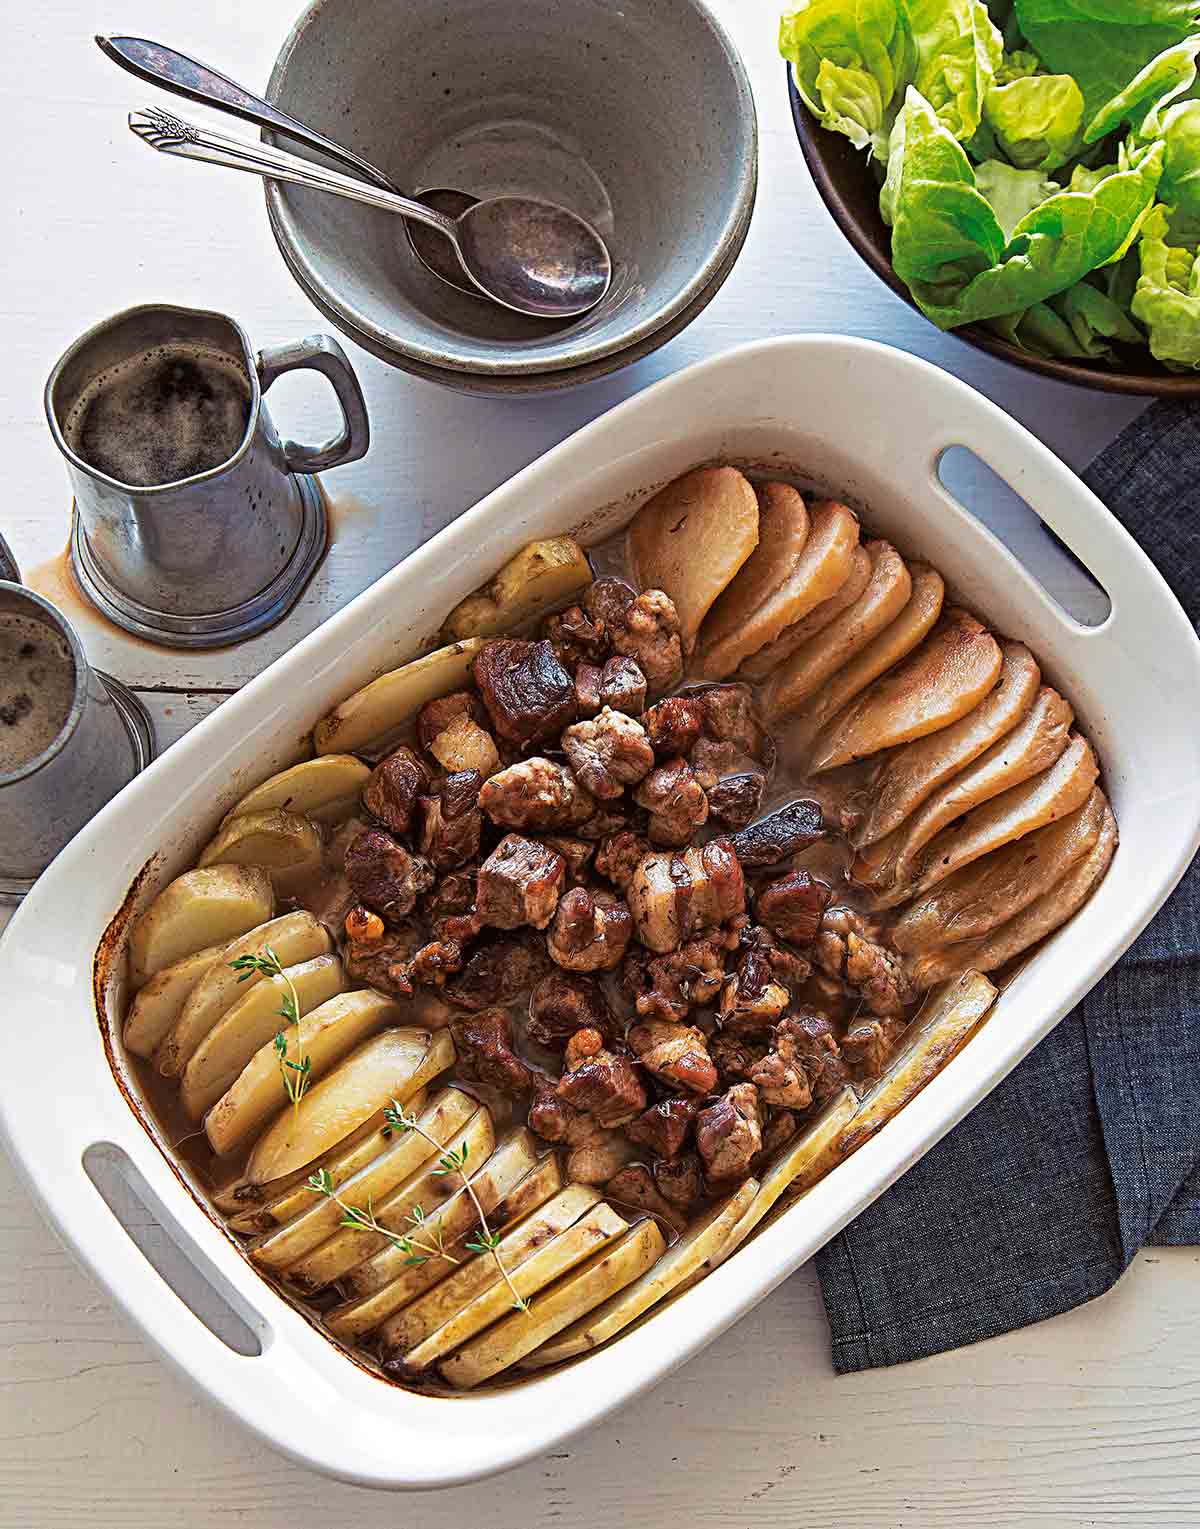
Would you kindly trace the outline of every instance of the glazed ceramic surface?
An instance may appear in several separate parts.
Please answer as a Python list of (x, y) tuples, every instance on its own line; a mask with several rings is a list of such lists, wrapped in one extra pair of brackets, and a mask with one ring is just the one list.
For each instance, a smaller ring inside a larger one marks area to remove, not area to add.
[[(40, 1089), (11, 1089), (0, 1103), (3, 1138), (63, 1237), (135, 1322), (211, 1397), (278, 1448), (317, 1469), (362, 1484), (406, 1488), (446, 1485), (488, 1475), (543, 1452), (661, 1379), (740, 1317), (867, 1205), (986, 1094), (1110, 966), (1167, 897), (1200, 843), (1200, 644), (1169, 590), (1142, 552), (1075, 476), (1002, 411), (930, 364), (867, 341), (813, 336), (755, 342), (682, 371), (609, 412), (496, 490), (226, 702), (132, 784), (65, 849), (13, 920), (0, 951), (0, 988), (8, 995), (10, 1072), (40, 1079)], [(192, 862), (223, 813), (245, 789), (298, 758), (308, 729), (337, 700), (420, 650), (448, 609), (533, 536), (573, 531), (592, 543), (624, 525), (651, 490), (695, 464), (726, 459), (841, 493), (903, 551), (935, 561), (955, 597), (1035, 650), (1048, 680), (1066, 691), (1098, 753), (1122, 836), (1111, 870), (1092, 899), (1013, 979), (982, 1030), (897, 1118), (724, 1265), (615, 1343), (573, 1365), (505, 1389), (458, 1398), (421, 1397), (382, 1380), (344, 1352), (261, 1280), (140, 1119), (122, 1088), (135, 1091), (114, 1035), (123, 1000), (120, 968), (92, 985), (98, 946), (123, 903), (130, 914)], [(1026, 499), (1108, 590), (1113, 610), (1102, 626), (1081, 627), (1056, 604), (1008, 550), (941, 486), (936, 463), (950, 445), (972, 448)], [(119, 1158), (170, 1235), (250, 1325), (262, 1351), (236, 1354), (194, 1317), (136, 1248), (87, 1178), (82, 1158), (96, 1149)]]
[(530, 377), (593, 366), (607, 358), (644, 354), (646, 342), (720, 285), (713, 282), (745, 235), (757, 177), (757, 131), (750, 85), (733, 44), (699, 0), (462, 0), (450, 7), (442, 0), (316, 0), (298, 20), (277, 61), (267, 94), (282, 107), (362, 153), (405, 189), (451, 186), (475, 195), (521, 192), (560, 200), (594, 222), (615, 258), (612, 290), (595, 312), (562, 326), (524, 318), (456, 291), (424, 269), (390, 216), (293, 187), (267, 186), (272, 229), (292, 272), (329, 318), (378, 354), (400, 365), (500, 378)]

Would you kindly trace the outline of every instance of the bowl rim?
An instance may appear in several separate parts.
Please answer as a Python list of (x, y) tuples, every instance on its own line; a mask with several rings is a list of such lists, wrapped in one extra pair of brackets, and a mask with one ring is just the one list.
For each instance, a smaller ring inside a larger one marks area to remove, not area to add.
[[(729, 34), (710, 9), (707, 0), (671, 0), (692, 13), (700, 24), (710, 31), (724, 59), (734, 86), (745, 151), (738, 159), (736, 191), (717, 237), (700, 265), (667, 301), (631, 328), (602, 341), (582, 344), (576, 351), (549, 361), (545, 356), (516, 354), (484, 356), (456, 349), (453, 340), (439, 346), (401, 338), (385, 330), (333, 290), (305, 258), (291, 234), (281, 183), (263, 179), (271, 231), (292, 273), (315, 302), (315, 292), (355, 332), (385, 349), (437, 370), (487, 377), (543, 376), (589, 364), (625, 350), (666, 325), (700, 295), (721, 266), (730, 245), (753, 210), (757, 178), (759, 132), (754, 95), (743, 59)], [(285, 71), (306, 30), (330, 0), (310, 0), (291, 27), (274, 62), (265, 94), (269, 102), (276, 103)], [(274, 134), (263, 132), (264, 141), (275, 144)]]
[[(1200, 398), (1200, 377), (1168, 374), (1144, 375), (1116, 372), (1079, 362), (1040, 356), (1013, 345), (979, 325), (973, 324), (942, 332), (1013, 366), (1063, 382), (1114, 394), (1150, 397)], [(864, 262), (913, 312), (922, 313), (907, 287), (862, 228), (854, 211), (848, 206), (829, 171), (816, 136), (823, 131), (797, 89), (791, 64), (784, 64), (791, 115), (800, 149), (820, 196), (837, 227)]]

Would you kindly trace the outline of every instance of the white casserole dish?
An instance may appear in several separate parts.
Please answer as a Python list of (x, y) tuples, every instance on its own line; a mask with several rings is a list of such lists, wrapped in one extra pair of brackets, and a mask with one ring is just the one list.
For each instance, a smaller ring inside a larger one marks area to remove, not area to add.
[[(65, 1240), (129, 1315), (206, 1393), (277, 1448), (316, 1469), (364, 1485), (414, 1489), (469, 1481), (514, 1465), (553, 1446), (668, 1374), (749, 1309), (859, 1212), (984, 1096), (1112, 964), (1167, 897), (1200, 843), (1200, 641), (1149, 560), (1076, 477), (1028, 433), (967, 386), (925, 362), (868, 341), (810, 336), (751, 343), (662, 381), (582, 430), (482, 501), (227, 702), (131, 784), (54, 862), (12, 921), (0, 949), (8, 1053), (0, 1120), (6, 1143)], [(1024, 639), (1071, 701), (1097, 749), (1121, 831), (1120, 849), (1097, 894), (1006, 989), (987, 1024), (917, 1099), (857, 1153), (715, 1273), (610, 1346), (570, 1367), (500, 1390), (444, 1400), (405, 1392), (353, 1361), (258, 1277), (139, 1120), (114, 1076), (124, 1068), (103, 1007), (120, 1012), (96, 947), (145, 865), (130, 912), (191, 862), (221, 815), (247, 787), (297, 758), (303, 736), (328, 708), (374, 676), (413, 655), (451, 607), (531, 537), (575, 530), (594, 542), (625, 522), (649, 491), (694, 464), (716, 458), (789, 470), (849, 497), (867, 512), (871, 529), (937, 564), (955, 594), (1002, 632)], [(1113, 600), (1104, 625), (1085, 629), (1063, 613), (1006, 549), (941, 487), (935, 468), (943, 449), (965, 444), (1007, 480), (1087, 563)], [(236, 1354), (202, 1325), (140, 1253), (85, 1174), (83, 1154), (97, 1142), (124, 1156), (171, 1236), (254, 1327), (263, 1349), (255, 1358)]]

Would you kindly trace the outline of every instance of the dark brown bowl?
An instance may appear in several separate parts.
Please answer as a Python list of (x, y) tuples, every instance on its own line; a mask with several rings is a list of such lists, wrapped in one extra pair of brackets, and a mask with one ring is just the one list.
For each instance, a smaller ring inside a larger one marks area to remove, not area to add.
[[(906, 287), (891, 265), (889, 232), (878, 211), (879, 188), (866, 156), (840, 134), (824, 130), (804, 103), (795, 86), (790, 65), (785, 66), (792, 115), (801, 150), (819, 192), (833, 218), (856, 252), (896, 294), (919, 312)], [(975, 347), (1023, 369), (1072, 384), (1113, 393), (1200, 399), (1200, 376), (1171, 373), (1140, 347), (1113, 345), (1118, 365), (1043, 358), (1010, 344), (978, 324), (949, 331)]]

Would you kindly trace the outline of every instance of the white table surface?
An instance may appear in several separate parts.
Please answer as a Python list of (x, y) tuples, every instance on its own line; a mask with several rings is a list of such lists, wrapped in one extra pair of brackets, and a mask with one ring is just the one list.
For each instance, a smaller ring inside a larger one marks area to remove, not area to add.
[[(1169, 1249), (1142, 1255), (1110, 1296), (1054, 1321), (946, 1356), (854, 1377), (834, 1378), (816, 1278), (806, 1268), (673, 1380), (561, 1451), (489, 1484), (404, 1502), (323, 1480), (277, 1457), (219, 1414), (165, 1366), (72, 1263), (11, 1171), (0, 1180), (0, 1525), (311, 1528), (343, 1518), (367, 1529), (415, 1519), (428, 1529), (623, 1520), (630, 1529), (680, 1522), (862, 1529), (1200, 1524), (1200, 1326), (1194, 1315), (1200, 1252)], [(747, 60), (757, 93), (762, 139), (759, 201), (746, 247), (724, 290), (690, 329), (654, 356), (617, 376), (541, 402), (465, 399), (394, 371), (347, 343), (369, 399), (375, 440), (367, 459), (325, 478), (334, 506), (334, 546), (299, 607), (280, 628), (229, 653), (178, 655), (129, 640), (86, 611), (61, 575), (69, 512), (65, 476), (44, 425), (40, 392), (53, 359), (87, 325), (128, 304), (158, 299), (228, 310), (263, 345), (327, 327), (290, 280), (269, 235), (259, 187), (250, 180), (156, 158), (131, 141), (123, 115), (156, 94), (107, 65), (89, 39), (115, 28), (172, 42), (255, 86), (264, 83), (296, 0), (125, 0), (119, 10), (84, 0), (5, 5), (6, 58), (0, 76), (4, 216), (0, 263), (0, 433), (9, 486), (0, 501), (0, 523), (31, 584), (65, 607), (94, 661), (135, 685), (153, 712), (163, 747), (450, 518), (576, 427), (666, 373), (745, 339), (794, 331), (848, 331), (911, 349), (969, 380), (1017, 416), (1074, 466), (1083, 466), (1140, 408), (1136, 401), (1071, 390), (1012, 370), (936, 332), (893, 297), (847, 248), (820, 205), (795, 146), (775, 44), (773, 0), (715, 0)], [(974, 504), (1077, 610), (1095, 609), (1093, 592), (1020, 507), (976, 484)], [(327, 433), (332, 405), (317, 380), (285, 378), (270, 395), (275, 416), (300, 439)]]

